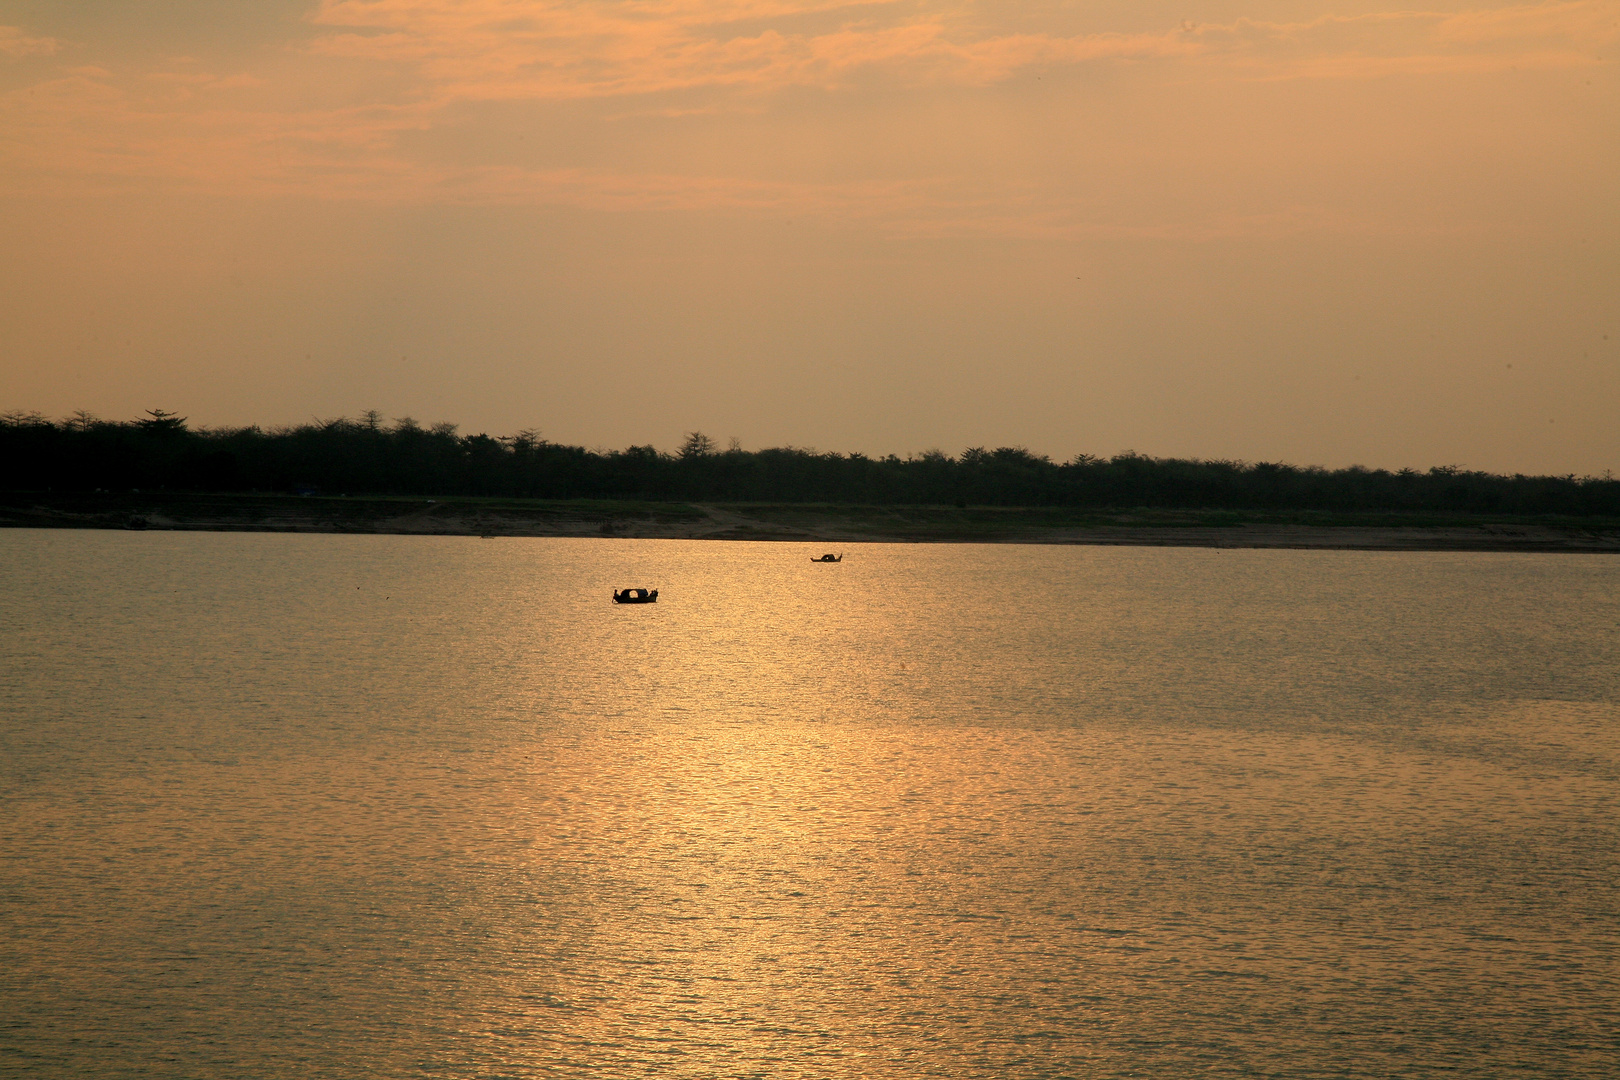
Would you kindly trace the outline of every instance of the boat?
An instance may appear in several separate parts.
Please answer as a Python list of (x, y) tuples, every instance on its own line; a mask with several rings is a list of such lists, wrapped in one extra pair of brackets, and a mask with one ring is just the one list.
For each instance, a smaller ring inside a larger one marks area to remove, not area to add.
[(655, 603), (658, 595), (658, 589), (649, 590), (637, 588), (633, 589), (628, 588), (623, 590), (615, 589), (612, 598), (614, 603), (627, 604)]
[(820, 563), (832, 563), (841, 562), (842, 557), (841, 553), (836, 555), (829, 553), (819, 557), (812, 557), (810, 561)]

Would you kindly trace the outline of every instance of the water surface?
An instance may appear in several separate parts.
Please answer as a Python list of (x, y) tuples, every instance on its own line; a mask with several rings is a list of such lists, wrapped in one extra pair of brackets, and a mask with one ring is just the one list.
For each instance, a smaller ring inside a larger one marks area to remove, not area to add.
[[(811, 565), (806, 545), (662, 541), (9, 531), (0, 548), (0, 1073), (52, 1077), (557, 1077), (1614, 1076), (1620, 1067), (1620, 561), (1604, 557), (864, 544), (833, 565)], [(658, 605), (613, 607), (613, 586), (659, 587)]]

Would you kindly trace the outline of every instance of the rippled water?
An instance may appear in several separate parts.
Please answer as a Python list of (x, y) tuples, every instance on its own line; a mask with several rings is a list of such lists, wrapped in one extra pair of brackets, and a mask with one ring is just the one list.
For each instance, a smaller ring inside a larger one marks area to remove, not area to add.
[[(0, 546), (0, 1073), (50, 1077), (480, 1077), (1615, 1076), (1620, 1058), (1620, 560), (1593, 556), (868, 545), (825, 567), (802, 545), (661, 541), (11, 532)], [(613, 586), (659, 587), (656, 606), (613, 607)]]

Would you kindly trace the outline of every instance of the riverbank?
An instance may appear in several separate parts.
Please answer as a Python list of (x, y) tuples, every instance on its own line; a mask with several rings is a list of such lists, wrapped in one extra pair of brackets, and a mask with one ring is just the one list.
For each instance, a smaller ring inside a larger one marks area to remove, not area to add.
[(1380, 550), (1595, 552), (1620, 553), (1620, 520), (1509, 516), (1204, 510), (811, 505), (493, 499), (149, 493), (24, 493), (0, 493), (0, 527), (133, 529), (489, 536), (552, 536), (799, 541), (826, 544), (873, 542), (970, 542)]

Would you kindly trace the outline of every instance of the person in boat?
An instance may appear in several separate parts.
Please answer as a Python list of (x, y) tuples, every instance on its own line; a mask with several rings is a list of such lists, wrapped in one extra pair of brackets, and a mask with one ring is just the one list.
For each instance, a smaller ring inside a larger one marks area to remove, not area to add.
[(649, 591), (641, 588), (627, 588), (623, 590), (613, 589), (613, 602), (618, 603), (649, 603), (656, 602), (657, 596), (657, 589)]

